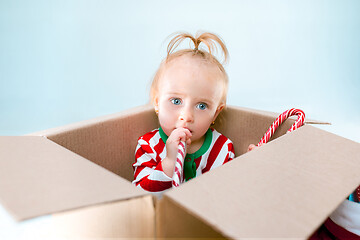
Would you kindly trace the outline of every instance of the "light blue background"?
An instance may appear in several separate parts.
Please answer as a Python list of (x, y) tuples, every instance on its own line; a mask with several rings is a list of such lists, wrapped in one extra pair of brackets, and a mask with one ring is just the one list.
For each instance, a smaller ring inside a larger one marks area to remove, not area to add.
[[(165, 53), (169, 34), (178, 31), (187, 31), (191, 33), (201, 30), (217, 33), (225, 40), (231, 57), (226, 68), (230, 78), (228, 104), (278, 112), (294, 107), (303, 109), (309, 118), (332, 122), (332, 126), (321, 127), (326, 130), (351, 139), (360, 142), (360, 0), (340, 0), (336, 1), (314, 0), (279, 0), (271, 1), (259, 0), (237, 1), (185, 0), (180, 1), (160, 0), (123, 1), (117, 0), (0, 0), (0, 135), (20, 135), (113, 113), (144, 104), (148, 101), (148, 84)], [(0, 223), (8, 230), (2, 233), (4, 239), (16, 239), (27, 233), (26, 223), (19, 226), (9, 218), (4, 217), (9, 221)], [(0, 207), (0, 215), (6, 215)], [(36, 223), (42, 224), (42, 217)]]
[(278, 112), (294, 107), (303, 109), (308, 118), (329, 121), (334, 125), (322, 127), (326, 130), (351, 139), (360, 142), (360, 0), (327, 1), (315, 0), (291, 1), (260, 1), (211, 1), (207, 0), (193, 1), (167, 1), (153, 0), (149, 1), (91, 0), (22, 0), (0, 0), (0, 135), (20, 135), (113, 113), (144, 104), (148, 101), (149, 82), (165, 54), (169, 35), (179, 30), (194, 33), (199, 30), (214, 32), (223, 38), (230, 52), (230, 61), (226, 66), (230, 79), (230, 87), (227, 104)]

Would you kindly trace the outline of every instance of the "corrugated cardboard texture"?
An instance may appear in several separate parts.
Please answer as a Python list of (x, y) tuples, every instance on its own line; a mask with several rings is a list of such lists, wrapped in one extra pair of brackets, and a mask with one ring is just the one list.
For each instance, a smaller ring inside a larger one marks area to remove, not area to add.
[[(306, 127), (300, 129), (236, 159), (235, 161), (180, 186), (180, 188), (169, 191), (157, 205), (157, 237), (209, 237), (216, 238), (225, 236), (233, 238), (246, 237), (307, 237), (360, 182), (354, 173), (359, 169), (359, 145), (323, 131)], [(137, 189), (127, 181), (96, 165), (97, 164), (130, 181), (133, 179), (134, 151), (138, 137), (158, 126), (157, 118), (151, 106), (147, 105), (119, 113), (32, 134), (48, 137), (51, 141), (41, 137), (0, 137), (0, 201), (20, 220), (44, 214), (65, 211), (52, 217), (55, 237), (85, 238), (122, 237), (154, 237), (154, 209), (152, 205), (151, 196)], [(249, 144), (258, 142), (278, 114), (244, 108), (229, 106), (222, 114), (222, 119), (217, 120), (215, 128), (233, 140), (237, 157), (245, 152)], [(291, 119), (281, 125), (274, 138), (284, 134), (295, 120)], [(349, 156), (356, 158), (349, 161)]]
[(133, 170), (132, 165), (135, 159), (134, 154), (138, 138), (147, 132), (158, 127), (158, 121), (152, 106), (146, 105), (119, 113), (77, 123), (57, 128), (31, 134), (32, 135), (43, 135), (62, 146), (109, 170), (130, 181), (133, 181)]
[(212, 239), (225, 238), (220, 233), (215, 230), (210, 226), (203, 221), (195, 217), (189, 212), (180, 205), (175, 202), (168, 199), (165, 195), (157, 204), (156, 215), (156, 237), (160, 239), (175, 238), (201, 238)]
[[(278, 116), (280, 114), (268, 112), (248, 109), (239, 107), (230, 106), (222, 112), (215, 124), (214, 128), (232, 140), (234, 144), (235, 151), (236, 157), (246, 152), (250, 143), (256, 145), (263, 136), (273, 122)], [(284, 134), (291, 126), (294, 122), (294, 119), (288, 119), (281, 125), (279, 127), (272, 138), (272, 140)]]
[(17, 220), (21, 220), (55, 212), (62, 211), (99, 203), (109, 202), (121, 199), (126, 199), (143, 196), (144, 192), (136, 188), (127, 181), (68, 150), (43, 137), (29, 136), (23, 137), (0, 137), (0, 201), (14, 216)]
[(53, 227), (52, 234), (59, 239), (101, 239), (138, 238), (153, 238), (155, 234), (155, 211), (153, 207), (153, 199), (150, 195), (144, 197), (123, 201), (89, 207), (73, 211), (61, 213), (53, 215), (52, 222)]
[[(307, 238), (360, 183), (360, 177), (358, 173), (360, 168), (360, 144), (310, 126), (305, 126), (253, 151), (237, 158), (221, 167), (188, 182), (182, 185), (177, 189), (167, 192), (164, 201), (173, 201), (172, 205), (184, 209), (195, 217), (202, 220), (227, 237), (236, 239), (243, 238), (290, 238)], [(170, 222), (166, 212), (162, 212), (160, 222), (166, 221), (165, 227), (172, 229), (169, 225), (177, 224), (183, 226), (188, 226), (175, 216), (176, 221)], [(158, 235), (164, 237), (179, 236), (178, 233), (158, 228)], [(184, 228), (184, 232), (194, 230)]]
[[(119, 113), (77, 123), (57, 128), (31, 134), (32, 135), (43, 135), (64, 147), (82, 156), (130, 181), (133, 181), (133, 171), (132, 166), (137, 140), (139, 137), (149, 131), (159, 127), (157, 118), (152, 106), (148, 105), (142, 106)], [(261, 138), (274, 120), (279, 114), (270, 112), (260, 111), (237, 107), (229, 106), (223, 112), (214, 127), (227, 136), (234, 142), (236, 156), (245, 153), (247, 148), (250, 143), (256, 144)], [(285, 133), (294, 121), (293, 119), (289, 119), (280, 126), (274, 137), (275, 138)]]

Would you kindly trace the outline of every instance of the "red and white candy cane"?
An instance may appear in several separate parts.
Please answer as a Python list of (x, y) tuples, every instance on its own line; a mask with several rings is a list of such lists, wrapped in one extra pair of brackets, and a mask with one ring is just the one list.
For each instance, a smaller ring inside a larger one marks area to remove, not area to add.
[(285, 120), (289, 117), (297, 114), (298, 118), (288, 131), (289, 132), (290, 132), (302, 126), (304, 122), (305, 116), (304, 112), (302, 110), (293, 108), (282, 113), (273, 123), (260, 141), (257, 145), (258, 146), (260, 146), (268, 142), (279, 126)]
[(178, 187), (183, 181), (183, 170), (185, 155), (186, 143), (181, 141), (179, 144), (178, 149), (177, 157), (175, 165), (175, 169), (172, 180), (172, 186), (174, 187)]
[[(294, 115), (298, 115), (298, 118), (288, 131), (289, 132), (290, 132), (302, 126), (304, 122), (305, 116), (304, 112), (302, 110), (293, 108), (286, 111), (280, 115), (279, 116), (273, 123), (260, 141), (257, 145), (257, 146), (261, 146), (265, 143), (267, 143), (277, 129), (280, 124), (289, 117)], [(360, 202), (360, 186), (355, 190), (354, 194), (355, 200), (356, 202)]]
[[(303, 125), (304, 119), (305, 119), (305, 115), (303, 111), (299, 109), (292, 108), (292, 109), (286, 111), (279, 116), (270, 127), (258, 144), (257, 146), (261, 146), (262, 144), (267, 143), (278, 127), (281, 123), (289, 117), (293, 115), (298, 115), (298, 119), (297, 120), (288, 131), (289, 132), (290, 132), (294, 130)], [(178, 187), (183, 181), (183, 169), (185, 156), (185, 152), (186, 146), (185, 142), (180, 142), (178, 149), (177, 157), (175, 165), (175, 171), (174, 171), (172, 184), (174, 187)]]

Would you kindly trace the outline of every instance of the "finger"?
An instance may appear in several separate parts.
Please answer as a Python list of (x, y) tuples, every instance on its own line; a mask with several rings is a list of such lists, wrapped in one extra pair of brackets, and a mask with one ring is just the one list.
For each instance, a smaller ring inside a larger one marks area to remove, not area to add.
[(186, 133), (187, 139), (189, 139), (193, 136), (192, 135), (190, 131)]
[(189, 129), (185, 128), (184, 127), (184, 132), (189, 136), (191, 136), (192, 135)]
[(179, 141), (181, 141), (186, 142), (188, 138), (185, 132), (181, 132), (179, 135)]
[(186, 140), (192, 137), (192, 135), (189, 129), (180, 127), (181, 128), (177, 128), (176, 131), (178, 132), (179, 136), (181, 139), (181, 141), (188, 141)]
[(248, 147), (248, 151), (249, 151), (253, 150), (256, 146), (254, 144), (250, 144)]
[(181, 128), (183, 127), (179, 128), (178, 128), (181, 132), (185, 133), (187, 138), (190, 138), (192, 135), (189, 129), (185, 128)]

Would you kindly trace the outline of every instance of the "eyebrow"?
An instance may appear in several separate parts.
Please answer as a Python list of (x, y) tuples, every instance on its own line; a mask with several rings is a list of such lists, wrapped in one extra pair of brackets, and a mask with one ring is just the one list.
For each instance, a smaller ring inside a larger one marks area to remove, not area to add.
[(185, 95), (183, 93), (177, 92), (170, 92), (166, 93), (166, 95)]

